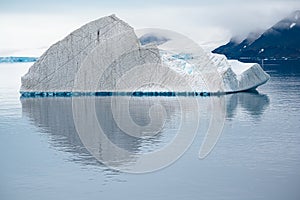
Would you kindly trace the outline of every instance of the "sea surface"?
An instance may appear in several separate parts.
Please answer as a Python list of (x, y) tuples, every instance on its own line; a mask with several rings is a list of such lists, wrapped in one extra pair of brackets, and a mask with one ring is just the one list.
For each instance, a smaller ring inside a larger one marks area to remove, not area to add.
[(256, 92), (240, 93), (217, 97), (75, 97), (19, 98), (20, 77), (26, 73), (32, 63), (0, 63), (0, 199), (7, 200), (27, 199), (34, 200), (70, 199), (74, 200), (93, 199), (181, 199), (276, 200), (300, 200), (300, 64), (290, 62), (272, 65), (265, 65), (264, 69), (272, 76), (268, 83), (258, 88)]

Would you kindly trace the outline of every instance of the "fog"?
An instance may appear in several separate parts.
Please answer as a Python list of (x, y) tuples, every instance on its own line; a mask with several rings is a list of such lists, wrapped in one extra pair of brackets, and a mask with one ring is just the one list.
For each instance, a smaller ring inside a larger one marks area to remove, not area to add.
[(157, 0), (145, 3), (142, 1), (120, 1), (116, 0), (106, 1), (85, 1), (77, 0), (67, 3), (56, 0), (42, 2), (44, 1), (31, 0), (24, 2), (20, 0), (13, 0), (6, 2), (1, 2), (0, 11), (0, 56), (16, 55), (23, 56), (38, 56), (52, 44), (59, 40), (63, 39), (67, 34), (88, 22), (107, 15), (114, 14), (128, 23), (136, 29), (143, 28), (156, 28), (169, 29), (183, 34), (189, 37), (207, 49), (211, 50), (227, 42), (232, 36), (239, 40), (245, 38), (249, 32), (265, 30), (290, 13), (300, 8), (300, 1), (283, 0), (239, 1), (236, 0), (222, 1), (213, 0), (208, 2), (190, 1), (165, 1), (161, 3)]

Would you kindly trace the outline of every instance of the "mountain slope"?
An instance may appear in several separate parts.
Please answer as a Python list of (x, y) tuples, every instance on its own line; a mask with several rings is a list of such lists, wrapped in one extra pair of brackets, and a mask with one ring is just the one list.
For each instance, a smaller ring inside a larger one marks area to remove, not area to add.
[(233, 39), (228, 43), (214, 50), (213, 53), (225, 54), (227, 57), (236, 59), (243, 58), (260, 59), (264, 58), (277, 59), (287, 58), (294, 59), (300, 59), (300, 10), (294, 12), (289, 16), (280, 21), (256, 38), (251, 34), (244, 40), (240, 43), (236, 43)]

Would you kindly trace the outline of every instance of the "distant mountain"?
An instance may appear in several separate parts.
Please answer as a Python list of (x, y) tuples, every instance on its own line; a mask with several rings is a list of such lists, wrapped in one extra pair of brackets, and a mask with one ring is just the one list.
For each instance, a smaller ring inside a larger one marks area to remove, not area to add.
[(0, 57), (0, 63), (7, 63), (22, 62), (34, 62), (38, 59), (35, 57)]
[(300, 10), (297, 10), (287, 17), (283, 19), (267, 30), (261, 34), (257, 33), (251, 33), (246, 39), (239, 43), (233, 39), (225, 45), (219, 47), (212, 52), (214, 53), (225, 54), (228, 58), (235, 59), (296, 59), (300, 59)]
[(170, 40), (171, 39), (166, 38), (166, 37), (151, 33), (150, 34), (146, 34), (140, 37), (139, 39), (141, 44), (144, 45), (152, 43), (153, 44), (159, 45), (164, 43)]

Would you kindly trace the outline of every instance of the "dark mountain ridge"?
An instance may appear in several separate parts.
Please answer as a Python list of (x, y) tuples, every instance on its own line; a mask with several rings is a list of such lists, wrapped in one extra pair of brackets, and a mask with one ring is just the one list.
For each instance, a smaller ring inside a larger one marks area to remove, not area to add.
[(239, 43), (232, 39), (226, 44), (215, 49), (212, 53), (216, 53), (225, 54), (228, 58), (235, 59), (247, 59), (256, 60), (261, 59), (288, 60), (300, 60), (300, 10), (297, 10), (287, 17), (283, 19), (267, 30), (261, 34), (250, 33), (248, 37)]

